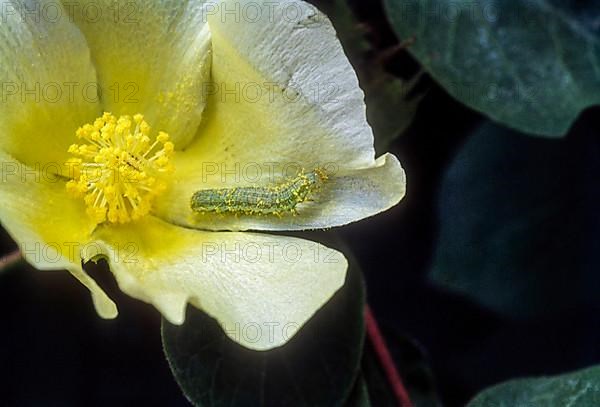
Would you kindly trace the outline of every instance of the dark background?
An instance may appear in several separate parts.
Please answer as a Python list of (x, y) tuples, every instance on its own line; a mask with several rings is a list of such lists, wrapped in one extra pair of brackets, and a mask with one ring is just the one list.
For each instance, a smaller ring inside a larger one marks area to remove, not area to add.
[[(435, 386), (444, 405), (461, 406), (482, 389), (497, 382), (524, 375), (556, 374), (600, 363), (600, 309), (592, 304), (567, 305), (559, 311), (524, 319), (503, 317), (475, 302), (437, 287), (427, 280), (439, 231), (438, 196), (442, 177), (453, 157), (483, 118), (451, 98), (426, 75), (418, 86), (426, 91), (411, 128), (393, 143), (388, 150), (398, 156), (407, 172), (408, 186), (407, 196), (398, 206), (373, 218), (337, 230), (353, 251), (365, 274), (369, 302), (396, 357), (408, 386)], [(119, 306), (120, 315), (117, 320), (105, 321), (96, 316), (87, 290), (66, 272), (41, 272), (25, 266), (0, 275), (0, 404), (25, 406), (50, 405), (188, 405), (172, 377), (162, 351), (160, 337), (160, 315), (151, 307), (122, 294), (108, 271), (100, 265), (91, 273)], [(371, 4), (367, 7), (355, 6), (360, 18), (378, 29), (373, 40), (381, 50), (398, 42), (386, 25), (379, 8)], [(403, 344), (409, 338), (418, 349), (420, 361), (431, 368), (432, 377), (414, 376), (406, 367), (408, 357)], [(418, 69), (418, 64), (403, 51), (389, 60), (389, 71), (408, 77)], [(600, 109), (588, 109), (573, 126), (600, 129)], [(3, 254), (11, 251), (16, 247), (3, 230), (0, 239)], [(576, 135), (570, 134), (561, 143), (569, 144)], [(600, 142), (600, 132), (596, 131), (596, 143)]]

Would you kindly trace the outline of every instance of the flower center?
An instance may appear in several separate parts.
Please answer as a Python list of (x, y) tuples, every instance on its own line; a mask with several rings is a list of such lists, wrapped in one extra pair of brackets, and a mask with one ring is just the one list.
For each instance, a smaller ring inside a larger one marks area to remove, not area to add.
[(87, 206), (87, 212), (98, 224), (107, 221), (111, 223), (124, 223), (141, 218), (149, 212), (154, 198), (165, 189), (165, 184), (160, 178), (174, 170), (169, 161), (175, 148), (167, 133), (161, 131), (152, 143), (149, 136), (151, 128), (140, 113), (132, 117), (121, 115), (118, 119), (110, 113), (104, 113), (102, 117), (95, 120), (93, 124), (86, 124), (77, 130), (76, 136), (88, 143), (71, 145), (68, 151), (75, 156), (68, 161), (71, 179), (67, 184), (67, 192), (73, 196), (83, 198)]

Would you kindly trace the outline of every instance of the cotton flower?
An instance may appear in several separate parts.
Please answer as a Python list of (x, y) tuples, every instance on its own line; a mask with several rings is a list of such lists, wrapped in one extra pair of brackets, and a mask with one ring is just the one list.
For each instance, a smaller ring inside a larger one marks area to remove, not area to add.
[[(263, 350), (284, 344), (291, 336), (288, 326), (300, 327), (344, 284), (347, 262), (341, 253), (317, 243), (264, 231), (293, 231), (340, 226), (379, 213), (396, 204), (404, 196), (404, 173), (396, 157), (388, 153), (375, 160), (372, 131), (366, 120), (362, 90), (328, 20), (312, 6), (300, 1), (228, 1), (220, 2), (140, 1), (117, 7), (113, 1), (64, 2), (62, 6), (47, 0), (26, 3), (2, 1), (1, 48), (0, 160), (2, 164), (0, 220), (32, 265), (41, 270), (67, 269), (90, 290), (97, 312), (106, 319), (117, 316), (116, 305), (81, 267), (85, 262), (103, 257), (124, 293), (154, 305), (172, 324), (183, 324), (188, 302), (216, 318), (228, 335), (246, 347)], [(294, 175), (292, 167), (301, 169), (326, 168), (328, 175), (311, 202), (302, 202), (295, 213), (262, 214), (196, 212), (189, 206), (192, 195), (198, 190), (274, 185)], [(272, 327), (271, 334), (251, 339), (234, 333), (249, 323)], [(260, 177), (246, 173), (249, 168), (264, 171)]]

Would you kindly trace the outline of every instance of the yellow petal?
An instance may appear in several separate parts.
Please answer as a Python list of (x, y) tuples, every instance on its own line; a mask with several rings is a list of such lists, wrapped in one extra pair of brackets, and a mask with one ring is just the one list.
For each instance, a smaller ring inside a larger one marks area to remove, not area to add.
[[(375, 162), (372, 131), (366, 120), (364, 98), (353, 69), (345, 56), (329, 20), (312, 6), (300, 1), (278, 2), (224, 1), (207, 11), (213, 44), (212, 78), (214, 83), (204, 121), (193, 144), (174, 158), (174, 180), (156, 205), (155, 211), (157, 215), (172, 222), (201, 229), (224, 230), (266, 229), (273, 230), (307, 229), (342, 225), (378, 213), (397, 203), (404, 194), (404, 174), (396, 158), (388, 155)], [(301, 210), (299, 216), (249, 218), (244, 216), (234, 217), (195, 216), (188, 205), (193, 192), (201, 189), (256, 185), (269, 185), (303, 168), (310, 171), (316, 167), (324, 167), (332, 171), (321, 198), (312, 208)]]
[(118, 315), (118, 311), (116, 305), (87, 273), (79, 266), (68, 267), (68, 271), (84, 285), (90, 292), (94, 306), (99, 316), (105, 319), (114, 319)]
[(168, 132), (178, 148), (182, 148), (194, 135), (198, 127), (204, 106), (202, 94), (203, 85), (208, 79), (210, 63), (210, 35), (202, 8), (204, 3), (200, 1), (183, 2), (174, 0), (116, 2), (112, 0), (86, 0), (78, 2), (64, 2), (65, 6), (71, 4), (76, 24), (81, 28), (89, 44), (96, 67), (103, 96), (104, 109), (116, 115), (143, 113), (153, 129)]
[[(247, 233), (196, 231), (175, 226), (148, 216), (143, 221), (124, 226), (100, 227), (95, 234), (100, 252), (107, 256), (111, 268), (121, 289), (129, 295), (155, 305), (170, 322), (180, 325), (184, 320), (185, 308), (188, 301), (217, 319), (232, 339), (249, 348), (263, 350), (282, 345), (321, 307), (344, 282), (347, 262), (341, 253), (316, 243), (296, 238)], [(256, 335), (257, 326), (262, 330), (262, 334)]]
[(89, 250), (88, 242), (95, 225), (86, 214), (82, 202), (70, 199), (66, 193), (64, 180), (58, 177), (49, 169), (37, 171), (17, 161), (0, 151), (0, 163), (1, 169), (0, 178), (0, 220), (3, 226), (16, 242), (26, 260), (35, 267), (42, 270), (50, 270), (67, 269), (91, 291), (97, 311), (102, 317), (109, 318), (116, 316), (116, 306), (97, 285), (81, 268), (81, 255)]
[(76, 129), (82, 124), (90, 121), (97, 117), (100, 109), (96, 92), (96, 74), (92, 65), (87, 45), (79, 30), (69, 20), (67, 12), (59, 3), (48, 0), (26, 2), (1, 0), (0, 5), (2, 12), (2, 20), (0, 24), (0, 111), (0, 147), (22, 162), (32, 165), (43, 165), (47, 163), (62, 163), (68, 158), (67, 149), (73, 141)]

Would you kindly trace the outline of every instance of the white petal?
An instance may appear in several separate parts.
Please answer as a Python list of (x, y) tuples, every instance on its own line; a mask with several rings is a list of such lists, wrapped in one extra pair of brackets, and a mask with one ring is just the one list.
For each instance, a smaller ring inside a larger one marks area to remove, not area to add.
[[(323, 305), (344, 282), (347, 262), (341, 253), (316, 243), (296, 238), (247, 233), (195, 231), (174, 226), (149, 216), (140, 222), (120, 227), (102, 227), (95, 232), (99, 251), (105, 254), (120, 287), (127, 294), (155, 305), (170, 322), (180, 324), (184, 321), (185, 309), (188, 301), (217, 319), (232, 339), (249, 348), (263, 350), (282, 345)], [(129, 255), (123, 256), (125, 250)]]
[(109, 319), (114, 319), (118, 315), (118, 311), (116, 305), (87, 273), (82, 269), (80, 265), (74, 265), (67, 268), (70, 273), (78, 280), (90, 291), (95, 309), (102, 318)]
[(104, 109), (116, 115), (141, 113), (155, 130), (169, 132), (177, 148), (183, 148), (196, 133), (204, 107), (203, 84), (209, 79), (210, 57), (210, 35), (203, 10), (204, 1), (185, 1), (173, 0), (116, 2), (112, 0), (89, 0), (70, 2), (65, 0), (64, 5), (70, 4), (77, 24), (87, 38), (98, 73)]
[(305, 164), (334, 161), (348, 168), (368, 167), (374, 163), (373, 133), (366, 120), (364, 97), (353, 69), (346, 57), (329, 20), (313, 6), (301, 1), (272, 1), (232, 0), (217, 3), (207, 10), (213, 48), (212, 79), (214, 88), (207, 89), (213, 111), (200, 130), (197, 149), (208, 161), (253, 162), (299, 162)]
[(76, 140), (75, 131), (81, 125), (91, 121), (99, 115), (100, 109), (94, 90), (96, 86), (96, 74), (91, 62), (90, 55), (86, 42), (78, 29), (69, 20), (67, 11), (58, 3), (50, 0), (18, 1), (0, 0), (1, 15), (0, 34), (0, 147), (19, 160), (33, 166), (49, 163), (62, 163), (68, 158), (67, 149)]
[[(198, 137), (188, 149), (174, 157), (175, 179), (156, 205), (155, 214), (174, 223), (202, 229), (223, 230), (288, 230), (339, 226), (380, 212), (396, 204), (404, 194), (404, 173), (396, 158), (388, 154), (375, 162), (372, 131), (366, 120), (364, 98), (353, 69), (345, 56), (329, 20), (312, 6), (300, 1), (266, 2), (244, 1), (219, 2), (210, 11), (208, 19), (213, 41), (213, 57), (212, 76), (215, 88)], [(196, 190), (251, 185), (270, 185), (277, 180), (294, 175), (294, 169), (312, 170), (317, 167), (331, 168), (330, 179), (316, 203), (300, 211), (300, 216), (277, 219), (273, 217), (197, 216), (193, 214), (189, 206), (190, 197)]]
[(116, 317), (116, 306), (101, 289), (81, 268), (81, 254), (86, 252), (91, 233), (96, 226), (85, 213), (83, 203), (79, 200), (74, 200), (67, 196), (64, 181), (48, 171), (37, 171), (22, 164), (0, 151), (1, 180), (0, 185), (0, 220), (3, 226), (15, 241), (26, 261), (41, 270), (53, 270), (66, 269), (88, 288), (92, 294), (95, 306), (99, 314), (106, 319)]

